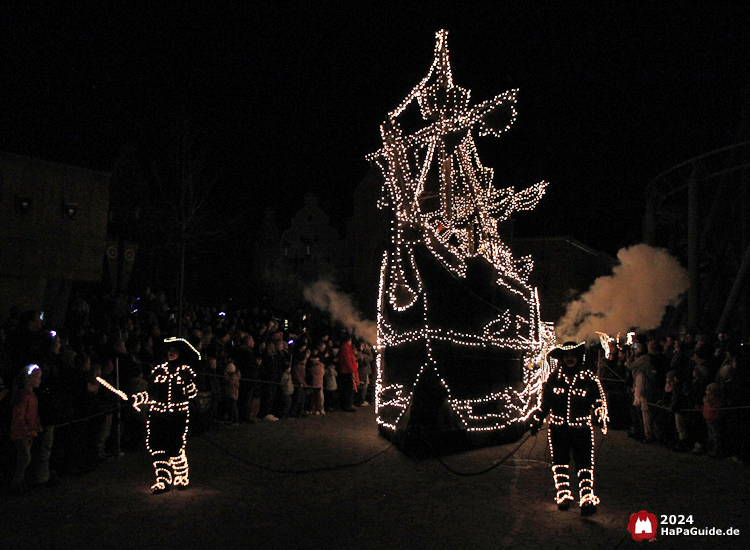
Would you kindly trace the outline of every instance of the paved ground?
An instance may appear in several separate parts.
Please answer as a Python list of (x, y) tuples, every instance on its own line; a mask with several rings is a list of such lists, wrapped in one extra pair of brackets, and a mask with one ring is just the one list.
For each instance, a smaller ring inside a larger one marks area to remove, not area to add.
[[(372, 406), (353, 414), (340, 412), (299, 420), (230, 426), (187, 440), (192, 484), (187, 491), (151, 496), (152, 468), (145, 453), (131, 453), (106, 463), (83, 477), (63, 478), (55, 489), (38, 489), (22, 497), (1, 497), (0, 549), (145, 548), (380, 549), (633, 548), (649, 544), (634, 542), (625, 528), (631, 513), (644, 509), (657, 515), (693, 515), (694, 527), (740, 528), (739, 537), (659, 537), (654, 548), (750, 548), (747, 466), (672, 452), (660, 447), (640, 444), (628, 439), (623, 432), (613, 432), (597, 440), (597, 492), (602, 500), (597, 516), (582, 519), (576, 509), (560, 513), (552, 501), (554, 491), (547, 461), (546, 430), (525, 442), (507, 462), (483, 475), (465, 478), (449, 472), (437, 459), (411, 460), (377, 434)], [(482, 449), (443, 458), (443, 462), (458, 472), (478, 472), (500, 461), (515, 447), (510, 445)], [(363, 462), (355, 467), (330, 468)]]

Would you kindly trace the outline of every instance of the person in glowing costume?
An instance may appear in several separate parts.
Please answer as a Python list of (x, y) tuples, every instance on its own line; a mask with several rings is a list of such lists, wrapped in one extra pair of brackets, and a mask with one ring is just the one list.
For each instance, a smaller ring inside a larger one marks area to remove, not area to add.
[(186, 340), (179, 338), (166, 339), (168, 361), (154, 368), (152, 386), (150, 392), (140, 392), (133, 396), (135, 408), (142, 404), (150, 404), (147, 426), (147, 449), (153, 457), (156, 481), (152, 487), (153, 495), (169, 491), (172, 484), (181, 490), (189, 486), (188, 465), (185, 449), (189, 418), (189, 400), (197, 395), (194, 372), (188, 364), (192, 358), (200, 361), (200, 354)]
[(579, 503), (582, 517), (596, 514), (599, 498), (594, 495), (594, 434), (592, 422), (592, 410), (601, 423), (603, 434), (607, 431), (608, 414), (604, 391), (597, 376), (583, 367), (585, 343), (566, 342), (552, 350), (549, 356), (557, 365), (550, 374), (543, 388), (541, 406), (532, 416), (530, 426), (533, 436), (537, 433), (545, 417), (550, 414), (548, 437), (556, 492), (555, 499), (560, 510), (567, 510), (574, 498), (571, 491), (568, 470), (571, 453), (576, 466), (579, 483)]

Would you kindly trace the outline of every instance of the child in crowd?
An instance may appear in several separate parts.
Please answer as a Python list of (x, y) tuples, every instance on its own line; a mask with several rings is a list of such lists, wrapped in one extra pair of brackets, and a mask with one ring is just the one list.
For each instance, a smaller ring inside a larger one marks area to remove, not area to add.
[(294, 390), (292, 400), (293, 404), (290, 414), (293, 417), (299, 417), (304, 415), (307, 385), (306, 380), (306, 367), (310, 351), (309, 349), (305, 349), (298, 353), (296, 359), (293, 359), (292, 381), (294, 386)]
[(221, 379), (218, 374), (217, 367), (217, 361), (215, 357), (210, 357), (207, 359), (206, 386), (211, 393), (210, 420), (210, 424), (212, 425), (218, 422), (219, 416), (219, 410), (222, 399), (221, 384)]
[(337, 373), (333, 364), (329, 364), (325, 366), (324, 381), (324, 402), (325, 410), (332, 412), (335, 401), (335, 396), (337, 389)]
[(356, 346), (355, 357), (358, 363), (359, 385), (355, 401), (357, 406), (363, 407), (368, 406), (367, 395), (372, 369), (373, 354), (371, 349), (365, 341), (360, 341)]
[(311, 408), (312, 414), (317, 415), (325, 414), (324, 405), (323, 386), (324, 380), (325, 368), (319, 358), (315, 357), (310, 359), (311, 363), (310, 371), (311, 375), (311, 386), (312, 390), (311, 401)]
[(706, 452), (705, 444), (708, 437), (707, 432), (707, 423), (701, 420), (700, 414), (695, 414), (703, 409), (704, 398), (707, 387), (710, 381), (708, 369), (705, 365), (705, 361), (696, 350), (693, 356), (694, 361), (693, 372), (693, 378), (689, 393), (690, 407), (697, 412), (685, 419), (688, 421), (688, 431), (696, 442), (692, 451), (693, 454), (702, 454)]
[(102, 378), (111, 384), (115, 382), (112, 377), (112, 360), (108, 360), (102, 365), (93, 362), (90, 369), (87, 384), (88, 391), (92, 394), (91, 404), (96, 415), (90, 421), (93, 434), (93, 440), (95, 453), (98, 460), (106, 460), (113, 457), (106, 450), (106, 444), (111, 434), (112, 420), (112, 410), (119, 404), (108, 390), (102, 390), (97, 379)]
[(721, 442), (722, 412), (723, 404), (720, 398), (720, 388), (718, 383), (709, 383), (706, 388), (703, 400), (703, 416), (706, 422), (710, 447), (708, 455), (713, 457), (717, 456), (721, 450)]
[(241, 374), (233, 362), (229, 362), (225, 367), (224, 371), (225, 383), (225, 393), (228, 403), (229, 420), (228, 421), (229, 424), (237, 424), (239, 421), (239, 413), (237, 403), (239, 395), (239, 389)]
[[(249, 420), (253, 422), (257, 421), (261, 402), (261, 383), (256, 379), (259, 377), (258, 373), (258, 369), (255, 369), (256, 381), (253, 382), (252, 391), (252, 396), (250, 401)], [(256, 357), (256, 363), (259, 367), (261, 359)]]
[[(132, 407), (125, 407), (121, 412), (124, 425), (123, 438), (123, 447), (130, 449), (140, 449), (146, 435), (147, 410), (148, 405), (144, 404), (139, 411)], [(133, 364), (133, 375), (128, 381), (126, 392), (129, 395), (140, 393), (148, 390), (148, 382), (144, 377), (143, 368), (141, 364)]]
[(291, 369), (291, 365), (288, 365), (281, 376), (280, 384), (281, 388), (282, 406), (280, 412), (279, 418), (285, 418), (289, 416), (292, 405), (292, 396), (295, 390), (292, 378)]
[(34, 390), (40, 386), (42, 377), (42, 371), (35, 363), (25, 367), (19, 376), (18, 386), (12, 401), (11, 438), (15, 445), (17, 450), (17, 459), (15, 472), (12, 482), (13, 491), (19, 494), (25, 492), (24, 479), (26, 471), (31, 462), (31, 455), (32, 441), (43, 431), (38, 414), (38, 403)]
[(148, 383), (145, 379), (142, 365), (136, 363), (133, 368), (132, 376), (128, 382), (128, 386), (127, 393), (131, 395), (137, 393), (148, 390)]
[(681, 411), (689, 407), (688, 389), (681, 379), (679, 372), (675, 370), (672, 370), (667, 373), (666, 379), (664, 400), (667, 407), (674, 417), (675, 428), (677, 435), (677, 439), (674, 443), (672, 449), (676, 452), (684, 452), (689, 449), (688, 430), (684, 417)]

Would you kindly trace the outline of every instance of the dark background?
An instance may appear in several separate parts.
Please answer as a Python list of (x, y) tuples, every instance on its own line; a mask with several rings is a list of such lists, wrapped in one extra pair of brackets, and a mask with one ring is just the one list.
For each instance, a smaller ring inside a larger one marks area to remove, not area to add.
[(373, 3), (337, 10), (325, 3), (228, 4), (207, 8), (172, 7), (170, 2), (152, 2), (150, 8), (136, 9), (129, 2), (100, 2), (63, 8), (38, 4), (0, 8), (0, 150), (111, 172), (126, 142), (139, 139), (144, 130), (158, 137), (162, 123), (172, 117), (187, 117), (210, 146), (207, 161), (217, 175), (216, 195), (224, 211), (216, 224), (244, 215), (231, 232), (249, 236), (258, 230), (265, 208), (274, 207), (279, 228), (284, 229), (308, 192), (315, 192), (340, 233), (352, 211), (352, 192), (369, 170), (364, 156), (380, 147), (379, 124), (427, 72), (432, 60), (435, 30), (447, 28), (455, 84), (471, 90), (474, 104), (511, 88), (520, 88), (515, 127), (501, 137), (476, 140), (483, 163), (495, 169), (495, 185), (522, 188), (545, 178), (552, 183), (537, 210), (517, 214), (516, 236), (569, 235), (613, 255), (620, 247), (640, 242), (645, 186), (655, 174), (693, 156), (737, 141), (740, 130), (740, 110), (748, 95), (748, 8), (741, 4), (601, 6), (579, 10), (561, 7), (523, 7), (513, 2), (487, 3), (478, 7), (437, 8), (431, 1), (400, 6)]

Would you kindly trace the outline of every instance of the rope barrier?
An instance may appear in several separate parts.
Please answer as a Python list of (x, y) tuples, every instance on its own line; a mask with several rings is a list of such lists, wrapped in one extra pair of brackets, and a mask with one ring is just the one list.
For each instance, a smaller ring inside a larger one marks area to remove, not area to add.
[[(281, 386), (282, 385), (287, 385), (283, 383), (257, 379), (252, 379), (242, 377), (238, 380), (243, 381), (266, 384), (277, 385)], [(203, 376), (219, 378), (226, 381), (226, 377), (223, 375), (207, 373), (199, 373), (195, 376)], [(294, 387), (308, 388), (313, 389), (326, 389), (323, 387), (305, 385), (293, 384)]]
[[(607, 365), (603, 365), (608, 369), (617, 377), (617, 379), (603, 378), (599, 379), (603, 381), (607, 381), (620, 382), (627, 383), (625, 379), (621, 378), (612, 368)], [(750, 409), (750, 406), (738, 406), (736, 407), (721, 407), (715, 410), (731, 410)], [(652, 406), (666, 410), (670, 410), (669, 408), (659, 404), (653, 403), (647, 401), (648, 406)], [(697, 408), (695, 409), (682, 409), (672, 412), (693, 412), (701, 410)]]
[(598, 365), (599, 367), (603, 367), (610, 371), (616, 378), (614, 379), (606, 378), (608, 379), (602, 378), (599, 379), (601, 380), (616, 381), (626, 383), (628, 382), (623, 378), (609, 365), (605, 364), (600, 361), (599, 360)]
[(114, 412), (123, 408), (122, 406), (118, 406), (109, 410), (100, 412), (83, 418), (77, 419), (63, 423), (59, 424), (52, 424), (48, 427), (56, 428), (63, 427), (74, 424), (86, 421), (96, 417), (111, 414)]
[[(110, 414), (114, 412), (128, 407), (121, 405), (115, 407), (110, 410), (101, 412), (82, 418), (59, 424), (48, 425), (55, 428), (62, 427), (77, 423), (86, 421), (103, 415)], [(286, 385), (279, 382), (275, 382), (252, 379), (244, 378), (240, 378), (240, 380), (254, 382), (277, 385)], [(293, 386), (296, 387), (314, 389), (324, 389), (324, 387), (320, 387), (294, 384)], [(201, 373), (195, 376), (208, 376), (225, 379), (223, 375), (216, 375), (208, 373)]]
[[(696, 408), (690, 409), (681, 409), (673, 411), (668, 407), (647, 401), (647, 405), (677, 413), (688, 412), (701, 412), (702, 409), (696, 404)], [(750, 406), (737, 406), (735, 407), (720, 407), (714, 410), (741, 410), (750, 409)]]

